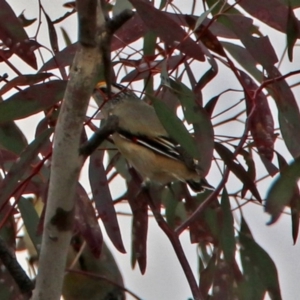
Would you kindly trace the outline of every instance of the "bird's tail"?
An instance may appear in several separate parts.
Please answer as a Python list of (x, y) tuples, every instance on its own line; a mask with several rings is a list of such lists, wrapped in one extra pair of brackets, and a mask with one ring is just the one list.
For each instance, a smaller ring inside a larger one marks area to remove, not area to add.
[(204, 178), (199, 181), (191, 180), (186, 181), (189, 186), (193, 191), (197, 193), (201, 193), (207, 190), (215, 190), (215, 188), (208, 183), (206, 179), (205, 180)]

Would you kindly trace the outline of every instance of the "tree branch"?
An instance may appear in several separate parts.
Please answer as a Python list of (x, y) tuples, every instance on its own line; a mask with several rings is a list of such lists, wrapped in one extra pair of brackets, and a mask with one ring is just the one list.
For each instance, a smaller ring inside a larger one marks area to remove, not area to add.
[(84, 121), (89, 100), (94, 88), (101, 61), (101, 54), (99, 50), (101, 38), (96, 35), (100, 27), (104, 22), (104, 18), (99, 3), (95, 0), (76, 0), (78, 12), (79, 28), (79, 37), (80, 43), (74, 59), (70, 73), (70, 80), (66, 89), (60, 113), (56, 127), (54, 139), (54, 148), (51, 166), (51, 173), (45, 218), (44, 225), (44, 229), (39, 262), (39, 273), (37, 277), (36, 288), (33, 294), (32, 300), (44, 299), (55, 300), (60, 299), (66, 261), (67, 252), (71, 239), (73, 224), (75, 193), (75, 189), (81, 167), (82, 161), (78, 155), (78, 151), (82, 129), (82, 125)]
[(79, 154), (85, 156), (83, 157), (87, 157), (92, 154), (107, 137), (113, 133), (117, 131), (118, 127), (119, 120), (117, 116), (110, 116), (106, 121), (105, 125), (98, 129), (91, 138), (87, 142), (80, 146), (79, 150)]
[(157, 223), (162, 230), (166, 235), (171, 243), (183, 270), (190, 287), (194, 300), (204, 300), (205, 298), (201, 293), (194, 276), (192, 270), (186, 257), (178, 236), (168, 225), (164, 218), (162, 216), (159, 210), (155, 204), (147, 188), (145, 188), (140, 192), (145, 192), (148, 200), (148, 204), (152, 211)]
[(0, 237), (0, 258), (3, 264), (9, 272), (15, 281), (19, 288), (21, 292), (26, 298), (26, 299), (30, 297), (31, 296), (34, 285), (33, 283), (22, 268), (18, 262), (16, 258), (11, 252), (7, 246), (4, 240)]
[(107, 84), (107, 93), (109, 98), (111, 95), (112, 68), (111, 65), (111, 41), (114, 33), (128, 20), (134, 15), (134, 12), (128, 9), (126, 9), (119, 14), (117, 15), (113, 18), (108, 20), (105, 24), (102, 36), (103, 41), (100, 46), (101, 47), (101, 51), (103, 58), (104, 74), (105, 80)]

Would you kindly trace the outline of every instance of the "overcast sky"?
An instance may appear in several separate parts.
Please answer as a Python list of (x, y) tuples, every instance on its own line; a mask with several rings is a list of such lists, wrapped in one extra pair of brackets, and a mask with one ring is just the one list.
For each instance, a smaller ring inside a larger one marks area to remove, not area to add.
[[(119, 221), (128, 254), (124, 255), (115, 251), (108, 240), (108, 244), (113, 251), (124, 277), (126, 286), (144, 299), (151, 300), (163, 299), (184, 300), (191, 296), (190, 290), (170, 243), (152, 219), (150, 223), (148, 245), (148, 261), (146, 274), (141, 276), (138, 269), (131, 270), (130, 260), (131, 226), (131, 217), (120, 216)], [(271, 226), (266, 226), (269, 216), (265, 214), (260, 206), (254, 205), (247, 205), (243, 210), (247, 221), (257, 242), (267, 251), (275, 262), (278, 269), (283, 300), (293, 300), (299, 297), (300, 291), (299, 281), (300, 275), (300, 264), (299, 260), (300, 248), (299, 241), (294, 247), (292, 243), (290, 217), (285, 215), (281, 217), (277, 223)], [(25, 16), (30, 19), (37, 16), (38, 9), (36, 0), (21, 1), (17, 0), (8, 0), (8, 2), (19, 15), (25, 8)], [(226, 75), (211, 82), (203, 91), (204, 99), (209, 99), (225, 89), (222, 87), (234, 79)], [(189, 234), (183, 233), (181, 239), (188, 258), (194, 271), (197, 272), (196, 246), (189, 244)], [(63, 1), (42, 1), (50, 18), (55, 19), (66, 11), (61, 8)], [(270, 36), (272, 43), (276, 43), (277, 54), (281, 56), (285, 43), (285, 37), (272, 30), (270, 31), (265, 25), (262, 31)], [(62, 24), (71, 37), (72, 41), (77, 40), (76, 17)], [(40, 118), (18, 122), (31, 141), (34, 134), (31, 129), (35, 128), (34, 123)], [(43, 24), (39, 38), (43, 39), (40, 43), (47, 43), (46, 26)], [(291, 71), (292, 65), (285, 60), (281, 69), (283, 73)], [(212, 171), (208, 178), (209, 182), (214, 185), (219, 184)], [(296, 49), (294, 65), (299, 67), (300, 50)], [(28, 67), (18, 60), (21, 72)], [(269, 183), (267, 182), (260, 186), (262, 190), (266, 191)], [(30, 36), (35, 33), (35, 26), (28, 30)], [(87, 184), (86, 173), (82, 173), (82, 181)], [(128, 209), (117, 206), (117, 211), (123, 211)], [(192, 1), (182, 1), (188, 7)], [(284, 152), (288, 160), (292, 159), (290, 155)], [(2, 64), (2, 73), (6, 72)], [(111, 188), (116, 189), (119, 183)], [(33, 72), (29, 68), (27, 72)]]

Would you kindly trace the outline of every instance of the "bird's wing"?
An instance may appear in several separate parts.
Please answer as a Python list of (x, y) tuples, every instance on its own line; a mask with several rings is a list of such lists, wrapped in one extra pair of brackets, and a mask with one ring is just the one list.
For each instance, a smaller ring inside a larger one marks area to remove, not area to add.
[(133, 134), (127, 131), (121, 130), (117, 131), (122, 137), (127, 139), (134, 143), (138, 144), (147, 148), (161, 155), (163, 155), (172, 159), (178, 160), (180, 161), (181, 160), (181, 156), (177, 149), (178, 149), (178, 144), (174, 143), (170, 138), (161, 136), (154, 138), (149, 137), (137, 134)]

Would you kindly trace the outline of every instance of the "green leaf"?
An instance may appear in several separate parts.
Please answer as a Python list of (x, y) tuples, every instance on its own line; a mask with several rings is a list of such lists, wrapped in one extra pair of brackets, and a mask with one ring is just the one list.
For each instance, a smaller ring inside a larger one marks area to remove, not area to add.
[(27, 141), (24, 135), (18, 126), (12, 121), (1, 124), (0, 125), (0, 146), (16, 154), (20, 154), (23, 149), (27, 146)]
[(291, 206), (291, 216), (292, 230), (292, 234), (294, 245), (296, 244), (298, 236), (299, 230), (299, 226), (300, 208), (300, 197), (299, 188), (297, 187), (293, 197), (290, 204)]
[(258, 81), (260, 82), (263, 78), (263, 74), (256, 67), (257, 63), (256, 61), (246, 48), (243, 47), (233, 43), (226, 42), (222, 42), (223, 47), (227, 50), (234, 59), (249, 73)]
[[(291, 213), (292, 233), (293, 240), (295, 245), (297, 240), (299, 229), (300, 206), (300, 195), (299, 188), (296, 184), (290, 203), (289, 202)], [(276, 154), (277, 154), (278, 163), (280, 171), (283, 171), (288, 165), (284, 157), (277, 152)]]
[[(278, 111), (278, 119), (282, 136), (287, 147), (290, 152), (294, 158), (298, 157), (300, 154), (300, 144), (299, 139), (295, 138), (299, 134), (300, 130), (300, 114), (298, 105), (294, 94), (286, 80), (282, 79), (283, 80), (276, 80), (267, 87), (268, 91), (272, 96), (276, 103)], [(282, 75), (276, 67), (273, 67), (268, 70), (268, 78), (278, 78), (282, 76)]]
[(268, 291), (270, 296), (272, 300), (281, 300), (281, 294), (278, 277), (277, 270), (275, 265), (273, 261), (268, 254), (262, 247), (257, 244), (253, 238), (246, 221), (242, 217), (241, 228), (239, 238), (241, 245), (241, 260), (244, 271), (244, 275), (247, 279), (247, 283), (251, 286), (251, 289), (248, 285), (248, 290), (251, 295), (252, 296), (246, 299), (263, 299), (264, 291)]
[(173, 113), (164, 103), (154, 96), (148, 95), (152, 102), (157, 115), (159, 119), (163, 126), (169, 134), (171, 138), (178, 142), (191, 157), (196, 158), (199, 156), (196, 145), (194, 140), (180, 119), (175, 115)]
[(117, 0), (114, 5), (112, 10), (113, 14), (113, 16), (115, 16), (119, 14), (125, 10), (127, 9), (132, 10), (133, 7), (131, 3), (127, 0)]
[(20, 159), (15, 162), (12, 166), (4, 179), (1, 184), (0, 195), (0, 208), (4, 204), (9, 200), (9, 198), (13, 196), (15, 191), (17, 191), (17, 187), (22, 184), (22, 179), (24, 175), (30, 166), (36, 159), (39, 152), (41, 148), (44, 144), (49, 138), (53, 132), (53, 128), (52, 128), (45, 131), (34, 140), (20, 155)]
[(25, 227), (28, 233), (37, 253), (39, 253), (39, 251), (41, 243), (42, 236), (41, 235), (37, 235), (37, 230), (39, 222), (39, 217), (37, 211), (36, 211), (30, 198), (27, 198), (21, 197), (18, 203), (18, 207), (20, 211)]
[[(288, 149), (293, 156), (297, 158), (300, 153), (300, 143), (295, 134), (296, 132), (299, 133), (300, 127), (300, 116), (298, 107), (294, 107), (293, 103), (288, 103), (287, 98), (287, 94), (284, 100), (284, 105), (278, 104), (278, 118), (282, 135), (286, 145)], [(280, 89), (280, 86), (277, 87)], [(279, 83), (275, 83), (278, 85)]]
[(216, 270), (216, 264), (217, 258), (216, 254), (213, 254), (213, 255), (210, 259), (207, 266), (204, 270), (201, 271), (200, 276), (200, 285), (201, 293), (204, 295), (208, 295), (209, 290), (211, 287), (212, 286)]
[(196, 145), (198, 153), (197, 157), (199, 161), (198, 165), (199, 165), (204, 174), (207, 174), (210, 168), (211, 163), (213, 154), (214, 142), (214, 134), (213, 127), (211, 122), (210, 117), (206, 110), (196, 103), (196, 98), (194, 93), (185, 85), (179, 81), (175, 81), (171, 79), (169, 81), (173, 92), (174, 92), (180, 101), (182, 105), (183, 112), (186, 119), (189, 124), (193, 124), (194, 130), (194, 137), (196, 141)]
[(215, 143), (215, 149), (223, 160), (226, 165), (230, 170), (232, 172), (236, 175), (245, 186), (246, 187), (250, 190), (257, 200), (261, 202), (261, 198), (259, 193), (254, 182), (249, 176), (244, 168), (241, 164), (236, 162), (232, 152), (227, 148), (221, 144), (219, 143)]
[(199, 115), (198, 106), (195, 101), (195, 94), (185, 85), (182, 82), (169, 79), (170, 85), (173, 91), (180, 101), (182, 105), (183, 111), (186, 121), (190, 124), (199, 122)]
[(300, 6), (300, 0), (285, 0), (286, 4), (290, 4), (293, 8), (299, 8)]
[(283, 209), (286, 205), (290, 203), (294, 195), (296, 186), (297, 186), (297, 182), (300, 177), (300, 158), (296, 158), (288, 167), (284, 168), (280, 175), (275, 181), (272, 185), (267, 195), (265, 207), (266, 212), (271, 213), (271, 221), (267, 224), (273, 224), (279, 217)]
[(236, 246), (234, 232), (234, 220), (232, 214), (229, 198), (226, 190), (225, 187), (222, 194), (221, 203), (221, 207), (223, 214), (221, 233), (220, 239), (222, 248), (224, 253), (224, 257), (228, 264), (230, 265), (233, 263), (235, 255), (235, 250)]
[(213, 97), (206, 103), (205, 107), (204, 107), (208, 115), (211, 117), (217, 103), (219, 99), (219, 98), (222, 94), (223, 93), (219, 94)]
[(69, 35), (66, 30), (62, 27), (60, 28), (63, 36), (64, 41), (67, 47), (68, 46), (72, 45), (72, 43)]
[(208, 61), (211, 65), (211, 69), (210, 67), (201, 77), (197, 84), (197, 90), (203, 90), (208, 83), (218, 74), (218, 66), (215, 60), (211, 57), (210, 58)]
[(287, 42), (288, 56), (290, 61), (292, 62), (293, 58), (293, 49), (298, 37), (299, 33), (299, 29), (298, 24), (299, 22), (297, 18), (296, 18), (292, 7), (289, 4), (288, 9), (287, 29), (286, 36), (287, 34)]
[(181, 192), (180, 185), (176, 184), (172, 184), (172, 190), (168, 189), (165, 189), (162, 195), (162, 200), (165, 207), (165, 212), (166, 220), (171, 228), (175, 228), (176, 224), (178, 224), (178, 220), (186, 220), (187, 216), (185, 208), (183, 203), (179, 201), (179, 195), (177, 195)]
[(168, 4), (168, 0), (161, 0), (159, 10), (161, 10)]
[(171, 192), (167, 188), (166, 193), (163, 194), (162, 200), (165, 207), (165, 212), (166, 220), (170, 227), (174, 229), (175, 228), (175, 224), (176, 210), (178, 203), (179, 202), (175, 200)]
[(215, 240), (218, 240), (219, 238), (220, 229), (219, 220), (219, 215), (216, 210), (216, 209), (209, 207), (207, 208), (206, 208), (203, 214), (203, 219), (206, 223), (208, 226), (209, 232)]
[(199, 16), (196, 22), (194, 29), (195, 32), (197, 29), (203, 22), (212, 11), (219, 3), (219, 1), (216, 2), (216, 3), (212, 5), (212, 6)]
[(21, 22), (21, 23), (23, 26), (24, 27), (30, 26), (32, 24), (37, 20), (37, 18), (29, 19), (26, 18), (24, 14), (24, 10), (18, 17), (18, 18)]
[(15, 94), (8, 99), (0, 103), (0, 123), (11, 121), (24, 118), (44, 110), (47, 109), (63, 99), (64, 94), (66, 86), (67, 81), (57, 80), (32, 86), (26, 89)]

